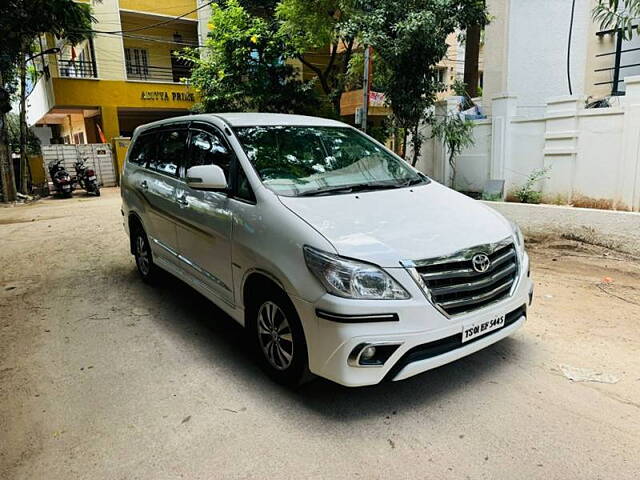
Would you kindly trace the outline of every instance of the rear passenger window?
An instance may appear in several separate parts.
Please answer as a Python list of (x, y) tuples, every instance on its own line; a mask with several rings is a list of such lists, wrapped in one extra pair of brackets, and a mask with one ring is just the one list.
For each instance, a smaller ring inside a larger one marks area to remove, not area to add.
[(221, 138), (217, 135), (207, 132), (192, 129), (190, 158), (186, 168), (194, 166), (209, 165), (218, 165), (224, 171), (227, 181), (229, 181), (229, 168), (232, 157)]
[(155, 144), (153, 141), (154, 136), (148, 134), (139, 136), (131, 147), (131, 151), (128, 158), (128, 161), (138, 165), (145, 166), (148, 160), (152, 158), (154, 152)]
[(154, 158), (149, 161), (149, 168), (156, 171), (174, 176), (177, 176), (178, 168), (186, 153), (187, 130), (171, 130), (158, 133), (156, 137), (156, 141), (158, 145), (158, 151)]

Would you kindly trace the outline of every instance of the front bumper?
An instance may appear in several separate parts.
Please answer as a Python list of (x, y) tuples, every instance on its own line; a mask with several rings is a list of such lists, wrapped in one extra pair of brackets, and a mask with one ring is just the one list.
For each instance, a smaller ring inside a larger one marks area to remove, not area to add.
[[(526, 308), (532, 295), (533, 285), (528, 274), (528, 258), (525, 254), (520, 271), (517, 287), (512, 295), (500, 301), (464, 315), (448, 318), (430, 304), (404, 268), (387, 270), (411, 293), (411, 300), (369, 301), (344, 299), (327, 294), (314, 303), (294, 297), (292, 299), (303, 323), (309, 355), (309, 367), (311, 372), (346, 386), (362, 386), (376, 384), (384, 380), (401, 380), (456, 360), (488, 346), (510, 335), (524, 324), (526, 317)], [(363, 344), (390, 344), (399, 345), (382, 365), (368, 366), (354, 365), (352, 351)], [(508, 320), (504, 326), (466, 343), (456, 343), (457, 338), (462, 338), (463, 324), (486, 321), (504, 314)], [(348, 320), (328, 317), (327, 312), (333, 313)], [(435, 343), (440, 346), (440, 350), (428, 350)], [(357, 318), (370, 315), (375, 321)], [(441, 348), (448, 341), (448, 349)]]

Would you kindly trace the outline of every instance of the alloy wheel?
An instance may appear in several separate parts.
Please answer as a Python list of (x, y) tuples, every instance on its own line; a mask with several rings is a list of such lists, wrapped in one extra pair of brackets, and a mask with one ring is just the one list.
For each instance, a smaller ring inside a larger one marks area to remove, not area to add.
[(136, 259), (140, 270), (143, 275), (148, 275), (150, 270), (150, 260), (146, 242), (142, 235), (138, 235), (136, 242)]
[(267, 301), (258, 309), (257, 328), (258, 339), (262, 350), (267, 360), (272, 367), (278, 370), (285, 370), (291, 365), (293, 357), (293, 341), (292, 330), (284, 312), (278, 305), (271, 301)]

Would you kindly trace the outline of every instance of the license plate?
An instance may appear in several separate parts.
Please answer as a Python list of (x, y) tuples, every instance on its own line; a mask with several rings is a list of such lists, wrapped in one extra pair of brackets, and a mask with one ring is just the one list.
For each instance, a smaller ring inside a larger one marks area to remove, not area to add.
[(463, 343), (485, 334), (488, 332), (495, 330), (504, 326), (505, 320), (505, 315), (501, 315), (488, 320), (472, 322), (468, 324), (463, 325), (462, 340)]
[(89, 180), (94, 181), (92, 180), (96, 180), (96, 176), (91, 176), (90, 175)]
[(63, 188), (63, 190), (69, 190), (70, 188), (70, 186), (68, 185), (64, 185)]

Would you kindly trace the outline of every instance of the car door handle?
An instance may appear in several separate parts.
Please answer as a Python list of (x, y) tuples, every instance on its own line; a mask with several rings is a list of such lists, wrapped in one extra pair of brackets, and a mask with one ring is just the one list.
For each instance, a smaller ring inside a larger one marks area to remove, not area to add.
[(188, 205), (189, 204), (186, 198), (186, 196), (179, 196), (176, 201), (179, 205), (183, 207)]
[(145, 190), (149, 189), (148, 188), (148, 185), (146, 180), (144, 180), (140, 183), (140, 187)]

